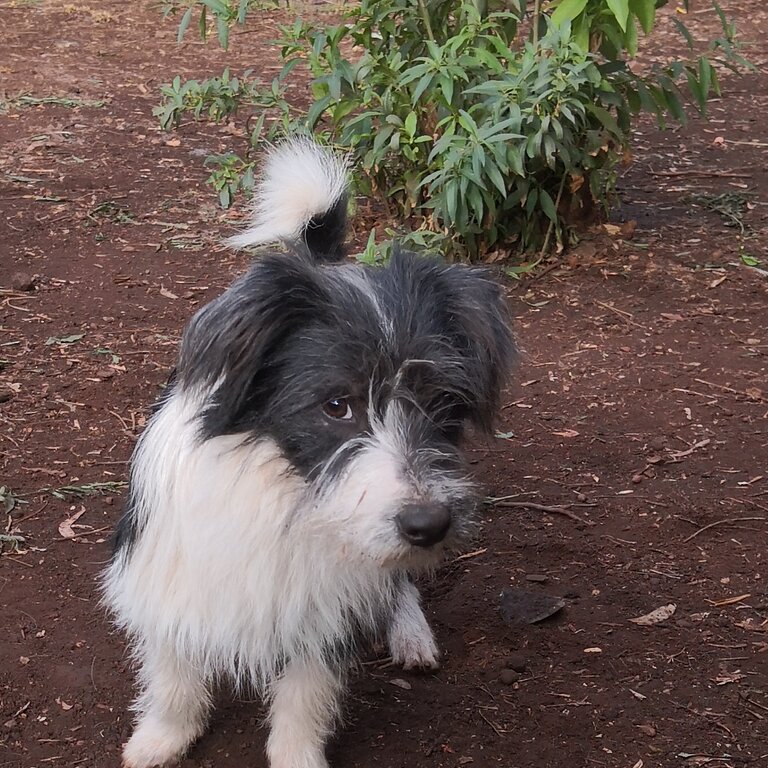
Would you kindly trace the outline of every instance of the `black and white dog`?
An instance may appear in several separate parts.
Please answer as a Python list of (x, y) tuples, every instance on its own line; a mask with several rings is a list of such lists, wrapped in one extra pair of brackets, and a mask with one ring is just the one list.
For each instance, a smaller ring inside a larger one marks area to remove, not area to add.
[(161, 765), (180, 757), (205, 728), (211, 705), (210, 686), (225, 677), (258, 688), (270, 705), (269, 759), (271, 768), (327, 768), (323, 747), (339, 714), (341, 693), (360, 640), (385, 635), (394, 661), (407, 667), (436, 667), (439, 652), (409, 575), (433, 567), (465, 541), (473, 525), (473, 490), (458, 448), (467, 427), (489, 428), (515, 353), (501, 289), (481, 270), (397, 252), (385, 267), (371, 268), (343, 263), (347, 201), (345, 161), (307, 139), (292, 139), (271, 151), (257, 195), (252, 226), (232, 242), (241, 246), (283, 241), (290, 251), (264, 255), (224, 293), (194, 316), (184, 333), (176, 375), (138, 442), (132, 462), (129, 503), (117, 531), (115, 553), (103, 580), (106, 600), (131, 640), (140, 669), (136, 729), (123, 751), (124, 765), (133, 768)]

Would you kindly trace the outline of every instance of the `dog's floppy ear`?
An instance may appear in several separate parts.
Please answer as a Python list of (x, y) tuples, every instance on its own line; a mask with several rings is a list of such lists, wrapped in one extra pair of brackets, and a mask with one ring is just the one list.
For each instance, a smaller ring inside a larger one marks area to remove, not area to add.
[(180, 386), (185, 389), (199, 389), (211, 391), (203, 416), (203, 433), (207, 437), (241, 431), (258, 418), (259, 409), (265, 406), (275, 386), (279, 372), (273, 362), (274, 353), (285, 339), (299, 330), (312, 319), (321, 319), (328, 310), (328, 297), (321, 285), (315, 267), (298, 254), (267, 257), (255, 264), (247, 274), (238, 280), (222, 295), (198, 312), (191, 320), (183, 336), (178, 370)]
[(477, 427), (486, 432), (490, 431), (501, 402), (502, 393), (517, 357), (516, 347), (512, 333), (510, 312), (501, 286), (493, 280), (484, 268), (457, 266), (448, 267), (451, 286), (449, 308), (453, 321), (458, 329), (461, 351), (469, 358), (465, 370), (473, 398), (468, 404), (468, 419)]

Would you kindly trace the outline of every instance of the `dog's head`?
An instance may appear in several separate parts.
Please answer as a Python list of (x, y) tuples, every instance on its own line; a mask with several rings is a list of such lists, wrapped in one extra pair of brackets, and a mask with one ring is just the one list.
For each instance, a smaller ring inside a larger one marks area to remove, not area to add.
[(469, 531), (474, 503), (460, 448), (467, 427), (489, 430), (514, 354), (505, 303), (499, 287), (480, 269), (448, 265), (436, 260), (399, 252), (382, 268), (319, 264), (296, 255), (265, 257), (218, 299), (199, 312), (185, 333), (179, 369), (180, 385), (210, 391), (201, 420), (202, 440), (228, 434), (244, 434), (254, 440), (271, 439), (277, 444), (294, 472), (306, 480), (312, 502), (305, 515), (314, 515), (318, 525), (333, 525), (348, 557), (363, 556), (394, 567), (435, 561), (447, 547), (460, 542)]

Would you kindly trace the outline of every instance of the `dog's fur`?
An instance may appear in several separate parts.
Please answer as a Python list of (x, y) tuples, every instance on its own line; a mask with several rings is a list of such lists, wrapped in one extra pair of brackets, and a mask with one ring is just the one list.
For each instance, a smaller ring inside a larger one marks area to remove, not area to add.
[(397, 251), (385, 267), (369, 268), (342, 263), (347, 205), (345, 161), (306, 139), (292, 139), (271, 152), (257, 195), (252, 226), (233, 241), (240, 246), (283, 240), (290, 252), (265, 254), (221, 296), (195, 314), (184, 333), (177, 370), (138, 443), (132, 462), (129, 502), (117, 531), (114, 555), (103, 580), (106, 601), (129, 638), (140, 669), (136, 728), (124, 751), (124, 765), (135, 768), (160, 765), (178, 758), (205, 729), (211, 703), (209, 687), (223, 677), (256, 687), (270, 703), (270, 768), (327, 768), (323, 746), (338, 715), (343, 682), (360, 640), (386, 635), (393, 660), (407, 667), (436, 667), (439, 653), (409, 575), (433, 566), (465, 540), (473, 525), (473, 492), (458, 448), (467, 425), (489, 429), (514, 353), (502, 291), (483, 271)]

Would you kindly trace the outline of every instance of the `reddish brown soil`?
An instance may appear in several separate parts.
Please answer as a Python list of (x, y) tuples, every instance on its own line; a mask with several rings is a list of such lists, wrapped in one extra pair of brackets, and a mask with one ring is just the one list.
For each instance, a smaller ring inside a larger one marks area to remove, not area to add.
[[(368, 664), (351, 688), (347, 724), (328, 750), (335, 767), (498, 766), (511, 768), (683, 766), (768, 766), (768, 329), (768, 276), (744, 265), (739, 250), (768, 264), (768, 136), (764, 128), (768, 105), (768, 13), (761, 0), (732, 0), (723, 5), (740, 20), (759, 72), (725, 79), (727, 97), (713, 104), (711, 118), (664, 134), (642, 124), (635, 140), (635, 162), (622, 178), (616, 220), (638, 222), (632, 240), (606, 234), (587, 240), (547, 275), (509, 286), (523, 357), (495, 442), (473, 452), (479, 475), (493, 496), (564, 508), (585, 522), (531, 508), (490, 508), (478, 548), (425, 586), (428, 610), (445, 654), (442, 671), (431, 677), (408, 676), (380, 663)], [(10, 106), (0, 114), (0, 407), (1, 482), (21, 499), (0, 530), (25, 536), (16, 553), (6, 543), (0, 566), (0, 767), (114, 766), (130, 727), (131, 671), (122, 637), (112, 630), (99, 604), (95, 579), (108, 554), (107, 538), (121, 508), (120, 492), (61, 501), (45, 488), (125, 480), (127, 459), (150, 404), (172, 363), (180, 329), (193, 310), (219, 292), (246, 264), (216, 244), (232, 227), (205, 183), (204, 155), (238, 146), (239, 138), (218, 127), (187, 124), (174, 136), (160, 134), (151, 113), (159, 85), (176, 74), (205, 76), (219, 72), (228, 57), (193, 40), (175, 48), (175, 28), (146, 3), (5, 2), (0, 4), (3, 33), (0, 86), (8, 99), (23, 94), (104, 100), (104, 107)], [(191, 750), (184, 767), (265, 766), (259, 704), (235, 701), (224, 692), (210, 732)], [(535, 626), (507, 627), (499, 617), (499, 594), (513, 584), (568, 599), (560, 616)], [(279, 65), (267, 13), (261, 27), (236, 36), (230, 59), (272, 76)], [(690, 195), (751, 192), (744, 237)], [(651, 628), (628, 620), (670, 603), (677, 605), (675, 616)], [(524, 670), (505, 686), (499, 675), (513, 653)], [(12, 289), (15, 271), (36, 277), (34, 292)], [(58, 526), (80, 510), (69, 540)], [(658, 44), (672, 50), (669, 18)], [(406, 676), (409, 689), (390, 684)]]

